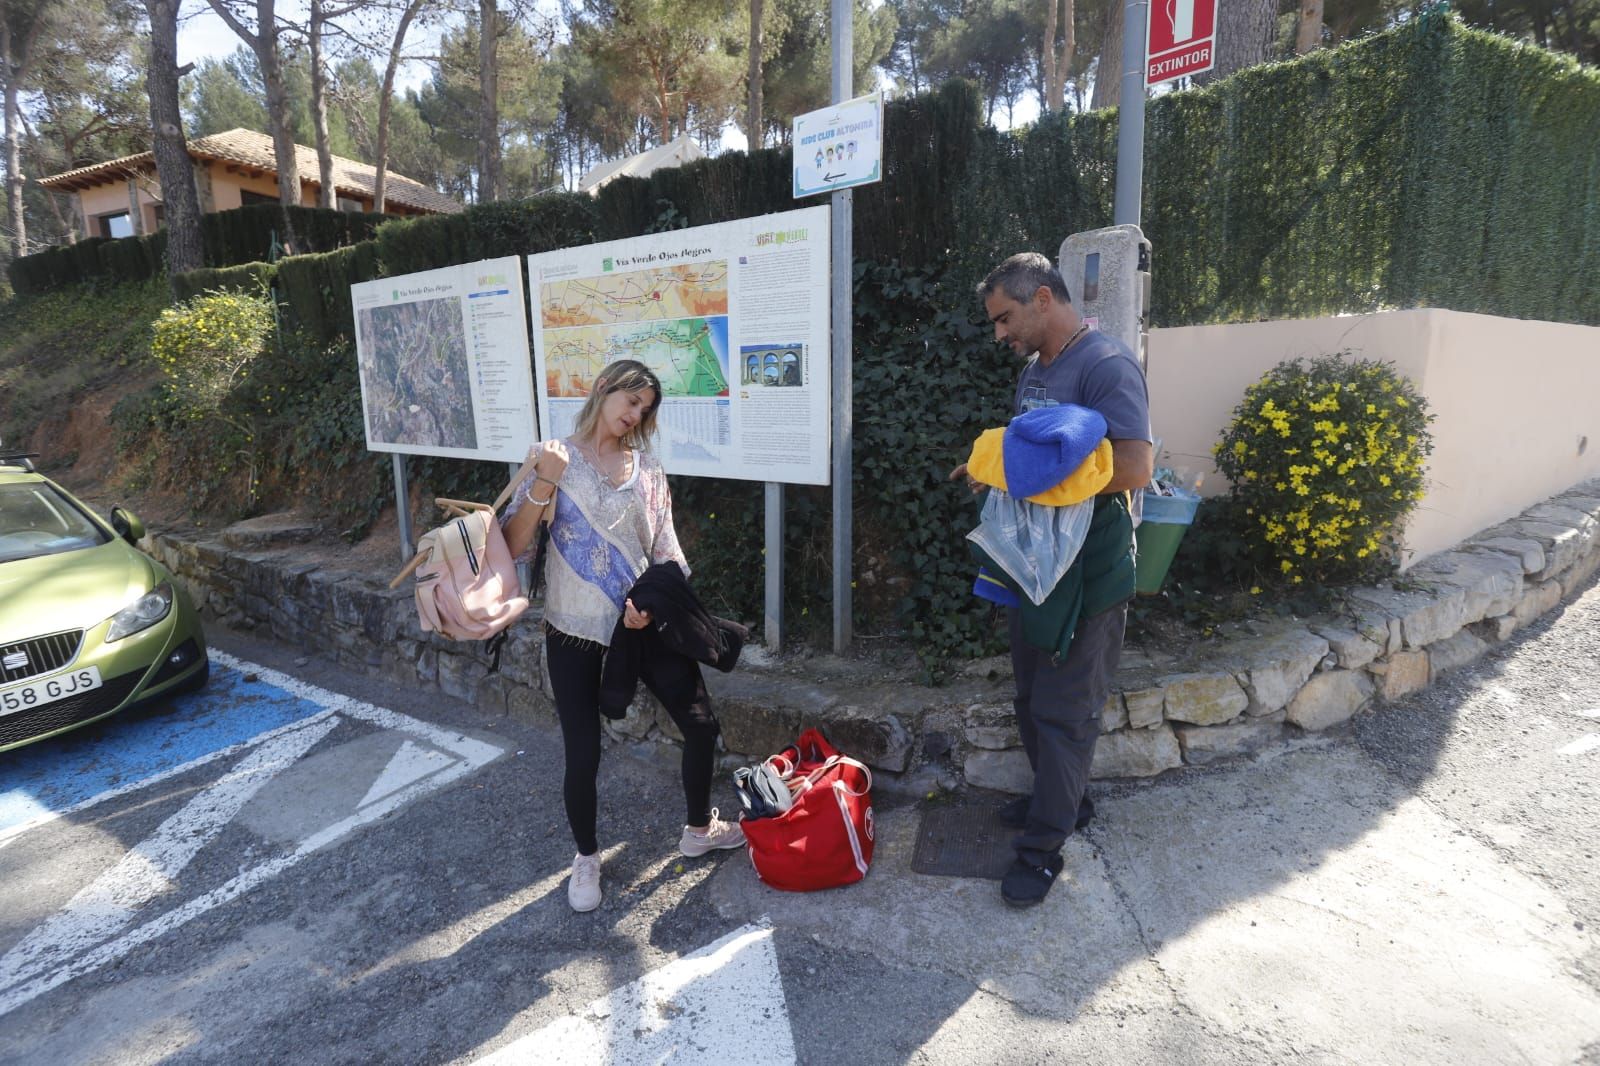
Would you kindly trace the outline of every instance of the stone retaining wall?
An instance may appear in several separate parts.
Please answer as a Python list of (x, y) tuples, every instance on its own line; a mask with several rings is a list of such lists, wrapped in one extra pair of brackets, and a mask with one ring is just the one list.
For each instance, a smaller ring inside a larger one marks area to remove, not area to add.
[[(1352, 590), (1345, 616), (1229, 627), (1220, 638), (1179, 660), (1155, 648), (1129, 648), (1106, 708), (1093, 768), (1095, 778), (1152, 776), (1173, 768), (1250, 754), (1344, 722), (1376, 701), (1395, 701), (1478, 656), (1560, 602), (1600, 568), (1600, 485), (1587, 482), (1414, 567), (1392, 587)], [(476, 704), (487, 716), (553, 717), (539, 627), (528, 621), (514, 627), (495, 675), (478, 645), (455, 644), (421, 632), (409, 589), (390, 591), (381, 578), (297, 562), (293, 531), (274, 530), (257, 520), (208, 540), (160, 534), (147, 545), (190, 588), (204, 615), (400, 683), (423, 685)], [(1012, 714), (1009, 664), (1003, 658), (972, 664), (952, 683), (935, 689), (914, 683), (914, 669), (877, 661), (791, 656), (774, 661), (754, 647), (733, 674), (706, 673), (732, 763), (762, 756), (783, 747), (803, 726), (818, 725), (841, 747), (879, 769), (898, 774), (920, 768), (950, 786), (958, 774), (974, 785), (1018, 792), (1032, 786)], [(670, 718), (643, 694), (624, 719), (606, 727), (617, 738), (679, 740)]]

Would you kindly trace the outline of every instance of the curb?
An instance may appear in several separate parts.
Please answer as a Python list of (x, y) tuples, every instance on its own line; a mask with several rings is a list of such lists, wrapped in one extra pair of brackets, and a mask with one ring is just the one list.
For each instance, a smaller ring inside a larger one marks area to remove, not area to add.
[[(1600, 566), (1600, 478), (1582, 483), (1414, 567), (1388, 587), (1353, 589), (1345, 616), (1229, 626), (1223, 638), (1178, 660), (1155, 649), (1128, 649), (1102, 719), (1092, 772), (1095, 779), (1154, 777), (1170, 770), (1275, 751), (1428, 686), (1442, 674), (1471, 662), (1582, 587)], [(942, 688), (915, 683), (915, 666), (799, 654), (775, 659), (752, 647), (733, 674), (706, 673), (731, 764), (742, 764), (782, 748), (805, 726), (818, 726), (841, 748), (889, 775), (915, 774), (916, 788), (970, 785), (1013, 792), (1030, 791), (1032, 774), (1015, 729), (1008, 658), (979, 660)], [(265, 635), (368, 675), (434, 689), (471, 703), (486, 715), (554, 721), (539, 625), (525, 622), (512, 628), (496, 675), (478, 646), (449, 642), (421, 631), (410, 590), (390, 590), (381, 578), (297, 561), (292, 547), (232, 548), (261, 540), (223, 533), (203, 539), (161, 533), (146, 539), (146, 548), (187, 584), (204, 618)], [(604, 724), (615, 740), (681, 740), (666, 713), (643, 692), (622, 720)]]

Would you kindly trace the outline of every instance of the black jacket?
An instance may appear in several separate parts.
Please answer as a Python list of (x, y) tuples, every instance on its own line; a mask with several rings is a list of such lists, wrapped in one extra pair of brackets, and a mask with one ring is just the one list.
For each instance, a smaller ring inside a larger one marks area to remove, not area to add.
[(682, 656), (727, 672), (733, 669), (750, 632), (743, 625), (710, 615), (703, 607), (676, 561), (652, 565), (640, 576), (628, 594), (637, 610), (651, 614), (652, 624), (644, 630), (628, 629), (622, 619), (618, 619), (604, 662), (598, 705), (604, 715), (614, 719), (623, 717), (634, 696), (645, 656), (668, 654)]

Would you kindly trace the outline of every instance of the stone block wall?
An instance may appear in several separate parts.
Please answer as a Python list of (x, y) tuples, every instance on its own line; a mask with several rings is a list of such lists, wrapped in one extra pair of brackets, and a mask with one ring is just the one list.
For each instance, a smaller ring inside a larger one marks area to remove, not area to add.
[[(1391, 587), (1352, 590), (1343, 616), (1241, 626), (1180, 661), (1156, 649), (1129, 648), (1105, 708), (1092, 774), (1097, 778), (1147, 777), (1184, 766), (1249, 755), (1340, 724), (1379, 701), (1396, 701), (1472, 660), (1551, 609), (1600, 569), (1600, 484), (1587, 482), (1412, 568)], [(158, 534), (146, 546), (187, 585), (206, 618), (262, 634), (370, 675), (441, 691), (478, 706), (489, 720), (502, 715), (554, 720), (536, 611), (512, 629), (495, 674), (480, 645), (446, 641), (421, 631), (409, 587), (389, 591), (383, 578), (299, 562), (292, 530), (260, 535), (259, 520), (213, 540)], [(957, 773), (973, 786), (1028, 791), (1032, 777), (1014, 725), (1008, 660), (986, 660), (939, 689), (916, 684), (913, 671), (827, 657), (770, 659), (754, 647), (733, 674), (706, 673), (731, 762), (746, 762), (779, 750), (807, 726), (819, 726), (837, 745), (879, 770), (897, 774), (925, 767), (949, 784)], [(625, 718), (605, 725), (615, 739), (679, 741), (670, 719), (643, 690)]]

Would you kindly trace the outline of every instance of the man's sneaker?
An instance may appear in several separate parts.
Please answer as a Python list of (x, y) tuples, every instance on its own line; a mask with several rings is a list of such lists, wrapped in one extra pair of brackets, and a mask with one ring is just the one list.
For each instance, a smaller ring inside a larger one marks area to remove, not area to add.
[[(1022, 829), (1026, 827), (1027, 816), (1032, 799), (1031, 793), (1010, 801), (999, 808), (997, 812), (998, 821), (1010, 828)], [(1082, 830), (1092, 821), (1095, 809), (1092, 799), (1085, 793), (1080, 802), (1075, 823), (1075, 830)]]
[(575, 855), (569, 877), (568, 891), (569, 903), (573, 910), (579, 912), (588, 912), (598, 908), (602, 900), (602, 893), (600, 885), (601, 871), (601, 860), (598, 852), (592, 855)]
[(680, 853), (688, 857), (699, 857), (713, 850), (739, 848), (745, 845), (745, 838), (740, 824), (721, 821), (718, 810), (713, 808), (710, 813), (710, 820), (707, 826), (701, 829), (685, 826), (679, 842)]
[(1023, 858), (1019, 855), (1002, 879), (1001, 892), (1006, 903), (1015, 907), (1028, 907), (1040, 903), (1048, 893), (1063, 868), (1063, 858), (1058, 852), (1043, 865), (1037, 865)]

